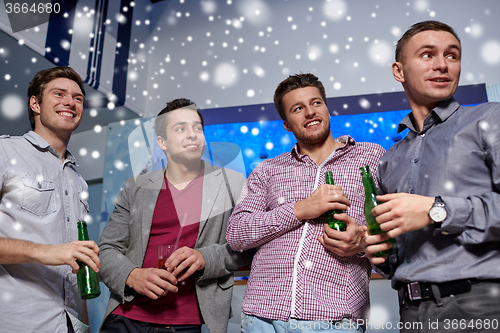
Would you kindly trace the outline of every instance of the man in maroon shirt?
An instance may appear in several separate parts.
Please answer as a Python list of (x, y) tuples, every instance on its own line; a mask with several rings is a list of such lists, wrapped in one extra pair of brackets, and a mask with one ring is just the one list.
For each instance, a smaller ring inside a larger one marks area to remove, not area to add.
[[(103, 232), (100, 242), (102, 267), (100, 277), (112, 292), (102, 327), (102, 332), (128, 332), (132, 331), (179, 332), (200, 332), (204, 322), (210, 332), (226, 333), (230, 310), (234, 270), (249, 261), (247, 253), (234, 253), (226, 243), (225, 236), (227, 222), (245, 180), (244, 176), (234, 171), (214, 167), (201, 160), (204, 147), (203, 119), (193, 102), (186, 99), (177, 99), (168, 103), (156, 118), (155, 127), (159, 147), (164, 151), (168, 163), (165, 169), (128, 179), (116, 201), (114, 210)], [(179, 247), (169, 258), (164, 269), (158, 269), (158, 245), (173, 244)]]

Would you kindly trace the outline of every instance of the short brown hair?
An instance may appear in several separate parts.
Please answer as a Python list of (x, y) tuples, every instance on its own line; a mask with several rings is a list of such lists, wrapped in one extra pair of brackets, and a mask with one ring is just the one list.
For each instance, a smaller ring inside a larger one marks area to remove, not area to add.
[(81, 90), (82, 93), (85, 97), (85, 90), (80, 76), (75, 70), (70, 67), (64, 66), (60, 66), (39, 71), (34, 77), (30, 83), (27, 93), (28, 101), (28, 110), (29, 118), (32, 130), (36, 129), (35, 128), (34, 112), (31, 108), (30, 103), (31, 96), (35, 96), (39, 104), (42, 104), (43, 97), (43, 93), (47, 84), (53, 80), (59, 78), (66, 78), (76, 82)]
[(155, 120), (155, 132), (157, 136), (161, 136), (162, 138), (166, 138), (166, 131), (167, 121), (166, 116), (162, 116), (169, 112), (179, 109), (184, 108), (188, 108), (192, 109), (197, 112), (199, 116), (201, 121), (202, 128), (203, 130), (204, 124), (203, 118), (198, 108), (195, 103), (188, 99), (184, 98), (179, 98), (171, 101), (166, 104), (165, 108), (160, 111), (157, 116)]
[(287, 120), (286, 115), (286, 111), (283, 104), (283, 97), (288, 93), (292, 91), (300, 88), (311, 87), (316, 87), (319, 91), (324, 103), (326, 104), (326, 99), (325, 90), (323, 85), (321, 81), (314, 75), (310, 73), (303, 73), (299, 74), (291, 75), (279, 84), (275, 91), (274, 96), (274, 103), (277, 110), (282, 120)]
[(433, 31), (443, 31), (451, 33), (458, 41), (460, 45), (460, 40), (453, 28), (446, 24), (442, 22), (431, 20), (420, 22), (415, 24), (408, 29), (399, 40), (396, 47), (395, 54), (395, 62), (403, 62), (404, 58), (403, 52), (406, 45), (411, 38), (417, 34), (421, 32), (432, 30)]

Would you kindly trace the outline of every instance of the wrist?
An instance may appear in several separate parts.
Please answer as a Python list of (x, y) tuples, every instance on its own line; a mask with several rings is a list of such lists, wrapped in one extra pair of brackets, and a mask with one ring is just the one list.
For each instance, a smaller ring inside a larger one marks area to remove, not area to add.
[(43, 263), (43, 258), (47, 258), (47, 255), (48, 249), (50, 245), (37, 244), (29, 242), (28, 242), (26, 247), (27, 253), (28, 259), (29, 257), (29, 262)]
[(428, 216), (430, 221), (436, 228), (440, 228), (442, 224), (442, 222), (446, 219), (447, 215), (446, 205), (445, 204), (440, 196), (436, 196), (438, 197), (435, 197), (433, 202), (429, 210), (428, 211)]
[(130, 273), (126, 280), (125, 284), (130, 288), (133, 288), (134, 283), (135, 279), (135, 274), (137, 274), (139, 268), (134, 268)]
[(305, 198), (304, 200), (299, 201), (296, 202), (294, 206), (294, 213), (296, 218), (301, 222), (305, 219), (305, 217), (303, 211), (303, 206)]

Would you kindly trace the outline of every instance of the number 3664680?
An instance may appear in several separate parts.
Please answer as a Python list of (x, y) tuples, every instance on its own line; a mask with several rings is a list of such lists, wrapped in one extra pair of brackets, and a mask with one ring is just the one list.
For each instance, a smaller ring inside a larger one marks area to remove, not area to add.
[(61, 8), (60, 4), (58, 3), (53, 4), (49, 2), (47, 3), (37, 3), (33, 4), (23, 3), (13, 2), (15, 3), (5, 3), (6, 10), (7, 14), (15, 13), (16, 14), (22, 13), (25, 14), (41, 14), (45, 13), (49, 14), (53, 12), (57, 14), (60, 12)]

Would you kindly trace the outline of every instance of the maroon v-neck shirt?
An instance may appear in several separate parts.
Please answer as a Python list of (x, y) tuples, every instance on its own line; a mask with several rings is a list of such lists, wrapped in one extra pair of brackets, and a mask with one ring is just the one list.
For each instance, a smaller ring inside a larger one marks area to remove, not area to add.
[[(203, 168), (199, 175), (194, 179), (182, 190), (177, 190), (165, 177), (163, 185), (157, 200), (153, 216), (149, 240), (142, 268), (158, 268), (158, 245), (163, 244), (177, 245), (179, 248), (185, 246), (194, 248), (198, 236), (201, 213), (203, 182)], [(192, 325), (203, 324), (196, 297), (194, 278), (192, 276), (185, 281), (178, 283), (179, 293), (169, 293), (157, 300), (153, 300), (145, 296), (138, 294), (133, 301), (121, 305), (112, 313), (132, 319), (145, 322), (170, 325)], [(131, 235), (131, 237), (140, 237), (140, 235)]]

